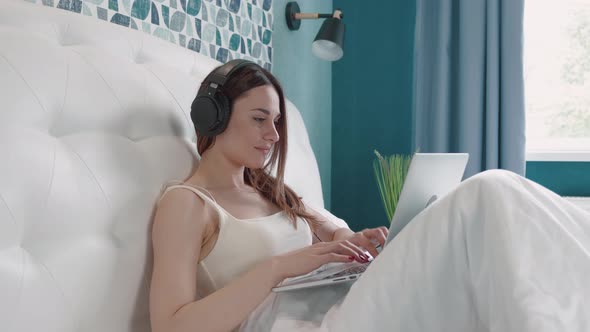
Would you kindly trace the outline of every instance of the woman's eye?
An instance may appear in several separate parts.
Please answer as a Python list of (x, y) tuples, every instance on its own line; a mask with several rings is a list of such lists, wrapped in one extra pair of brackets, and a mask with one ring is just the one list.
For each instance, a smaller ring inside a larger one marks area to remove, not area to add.
[(259, 118), (255, 117), (254, 120), (258, 122), (264, 122), (265, 118)]

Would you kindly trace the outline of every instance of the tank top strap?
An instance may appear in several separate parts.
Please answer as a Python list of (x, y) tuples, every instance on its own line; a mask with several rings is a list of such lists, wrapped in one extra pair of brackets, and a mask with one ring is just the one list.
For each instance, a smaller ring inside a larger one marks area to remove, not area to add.
[(191, 191), (201, 198), (207, 203), (213, 206), (220, 216), (224, 219), (225, 211), (216, 201), (213, 196), (209, 191), (204, 188), (198, 186), (181, 184), (175, 184), (169, 186), (164, 190), (159, 199), (158, 204), (165, 194), (174, 189), (178, 188), (182, 188), (187, 189)]

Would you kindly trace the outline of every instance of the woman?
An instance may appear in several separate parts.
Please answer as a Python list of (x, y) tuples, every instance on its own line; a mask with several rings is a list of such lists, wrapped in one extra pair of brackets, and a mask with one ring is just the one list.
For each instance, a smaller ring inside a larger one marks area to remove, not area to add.
[[(323, 311), (317, 327), (337, 331), (380, 330), (397, 328), (405, 331), (422, 330), (428, 325), (434, 330), (469, 330), (475, 327), (490, 327), (490, 308), (520, 308), (518, 299), (512, 299), (508, 288), (495, 295), (503, 301), (477, 303), (496, 291), (486, 286), (494, 282), (493, 270), (506, 267), (502, 259), (510, 261), (513, 256), (491, 258), (484, 245), (504, 237), (491, 237), (497, 224), (493, 218), (481, 218), (480, 213), (492, 207), (502, 209), (508, 202), (501, 197), (513, 191), (516, 197), (542, 197), (553, 195), (539, 186), (508, 172), (488, 172), (465, 181), (459, 188), (424, 211), (380, 254), (375, 248), (376, 243), (383, 245), (388, 231), (383, 227), (354, 232), (341, 228), (306, 205), (283, 181), (287, 138), (285, 101), (281, 87), (271, 73), (254, 64), (238, 60), (229, 62), (210, 73), (201, 85), (191, 113), (198, 137), (197, 148), (201, 158), (198, 168), (184, 183), (168, 187), (159, 201), (152, 232), (154, 263), (150, 294), (152, 332), (257, 330), (269, 330), (281, 314), (280, 297), (288, 298), (288, 293), (277, 295), (270, 290), (286, 278), (308, 273), (327, 263), (375, 260), (367, 271), (350, 289), (340, 288), (327, 314)], [(509, 313), (495, 327), (520, 328), (524, 331), (533, 326)], [(437, 297), (427, 299), (415, 293), (416, 287), (398, 287), (413, 278)], [(547, 214), (542, 205), (536, 205), (519, 219), (545, 218)], [(578, 218), (588, 218), (582, 212), (562, 201), (558, 201), (559, 207)], [(417, 266), (416, 259), (428, 259), (431, 269), (425, 276)], [(519, 226), (514, 215), (496, 216)], [(404, 238), (422, 239), (430, 235), (429, 242), (405, 242)], [(309, 292), (305, 296), (330, 291), (331, 286)], [(409, 246), (431, 244), (417, 251), (409, 251)], [(463, 305), (464, 309), (458, 311), (444, 301), (450, 301), (456, 306)], [(432, 221), (441, 218), (449, 222), (437, 225)], [(587, 236), (578, 240), (589, 248)], [(443, 238), (449, 227), (457, 231)], [(558, 252), (581, 253), (578, 249), (566, 250)], [(274, 328), (284, 330), (286, 325), (275, 324)], [(413, 257), (415, 252), (422, 252), (424, 257)], [(476, 265), (479, 275), (470, 275)], [(268, 175), (276, 165), (276, 176)], [(579, 270), (590, 272), (587, 264)], [(444, 243), (458, 243), (462, 246), (449, 246)], [(503, 300), (515, 302), (514, 306), (507, 305)], [(444, 273), (448, 280), (436, 279)], [(395, 286), (387, 283), (392, 279), (397, 280)], [(481, 290), (471, 288), (480, 285)]]

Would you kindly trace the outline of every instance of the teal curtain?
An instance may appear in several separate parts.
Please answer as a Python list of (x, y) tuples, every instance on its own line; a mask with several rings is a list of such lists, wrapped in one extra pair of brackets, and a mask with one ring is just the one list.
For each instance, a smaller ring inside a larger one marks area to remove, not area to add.
[(503, 168), (524, 175), (525, 169), (525, 121), (522, 44), (524, 0), (417, 0), (415, 40), (414, 91), (413, 105), (414, 111), (414, 147), (421, 152), (469, 152), (470, 158), (466, 172), (466, 177), (487, 169)]

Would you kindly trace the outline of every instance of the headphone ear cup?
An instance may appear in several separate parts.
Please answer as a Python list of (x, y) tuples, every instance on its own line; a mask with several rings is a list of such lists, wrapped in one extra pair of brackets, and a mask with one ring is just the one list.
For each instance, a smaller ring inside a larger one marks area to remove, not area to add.
[(206, 136), (215, 136), (223, 132), (227, 127), (230, 119), (231, 111), (231, 101), (221, 92), (224, 84), (234, 71), (241, 67), (249, 65), (260, 67), (249, 60), (234, 59), (219, 67), (213, 72), (208, 75), (205, 79), (209, 81), (199, 89), (198, 93), (191, 106), (191, 116), (197, 135)]
[(219, 106), (215, 99), (207, 95), (202, 95), (195, 98), (191, 106), (191, 119), (193, 122), (197, 135), (210, 136), (215, 136), (215, 132), (219, 125), (220, 119), (218, 112)]
[(216, 100), (218, 107), (218, 113), (220, 121), (217, 128), (215, 128), (216, 135), (220, 134), (226, 129), (229, 122), (231, 111), (231, 104), (228, 98), (222, 93), (218, 93), (216, 96)]

